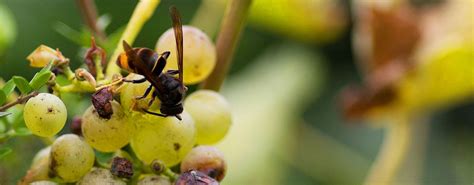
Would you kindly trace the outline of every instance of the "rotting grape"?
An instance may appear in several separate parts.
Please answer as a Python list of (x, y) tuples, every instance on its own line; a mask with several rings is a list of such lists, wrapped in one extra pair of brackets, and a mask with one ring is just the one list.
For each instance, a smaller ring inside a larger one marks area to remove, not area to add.
[(137, 185), (170, 185), (172, 184), (169, 179), (168, 177), (156, 175), (148, 175), (138, 181)]
[(214, 144), (221, 140), (227, 133), (231, 125), (232, 120), (230, 107), (227, 101), (223, 96), (216, 92), (209, 90), (200, 90), (193, 93), (187, 97), (184, 104), (185, 108), (194, 119), (197, 130), (197, 144)]
[[(184, 51), (183, 56), (184, 67), (183, 71), (184, 75), (184, 84), (195, 84), (207, 78), (214, 69), (216, 62), (216, 51), (214, 45), (206, 34), (198, 28), (190, 26), (183, 26), (183, 47)], [(177, 65), (176, 48), (176, 43), (173, 30), (169, 29), (160, 37), (156, 45), (156, 51), (160, 53), (167, 51), (171, 52), (166, 65), (164, 71), (172, 69), (178, 69)]]
[(193, 170), (197, 170), (217, 180), (217, 181), (221, 181), (224, 177), (226, 173), (227, 167), (224, 157), (223, 153), (216, 148), (211, 146), (199, 146), (192, 149), (183, 160), (180, 166), (182, 172)]
[(118, 178), (112, 175), (112, 174), (109, 170), (101, 168), (94, 168), (80, 179), (77, 183), (77, 185), (96, 185), (94, 184), (100, 185), (104, 184), (109, 185), (126, 185), (126, 183)]
[(56, 96), (48, 93), (41, 93), (36, 96), (28, 100), (24, 108), (23, 114), (25, 123), (28, 129), (34, 134), (43, 137), (49, 137), (53, 136), (59, 132), (64, 126), (67, 118), (67, 111), (66, 107), (62, 101)]
[(111, 165), (110, 171), (113, 175), (121, 178), (125, 178), (130, 179), (133, 175), (134, 174), (133, 169), (133, 165), (131, 161), (125, 158), (119, 157), (114, 157)]
[(134, 119), (137, 124), (137, 130), (130, 142), (131, 146), (138, 158), (148, 164), (150, 164), (154, 159), (161, 160), (167, 166), (172, 166), (180, 162), (190, 150), (191, 150), (195, 143), (195, 134), (196, 134), (194, 122), (189, 114), (185, 110), (182, 114), (182, 121), (180, 121), (174, 117), (167, 117), (165, 118), (147, 114), (142, 114)]
[(100, 117), (97, 112), (95, 108), (91, 106), (87, 109), (83, 115), (81, 129), (82, 127), (82, 133), (87, 143), (97, 150), (104, 152), (112, 152), (117, 150), (129, 143), (130, 139), (135, 131), (135, 126), (133, 122), (128, 119), (119, 103), (115, 101), (111, 102), (113, 113), (110, 119), (105, 119)]
[(55, 175), (59, 177), (66, 182), (73, 182), (78, 180), (88, 172), (92, 167), (94, 163), (95, 156), (92, 148), (84, 141), (76, 135), (72, 134), (66, 134), (57, 138), (51, 146), (50, 169), (53, 175)]
[[(142, 99), (137, 99), (137, 97), (141, 97), (144, 93), (147, 88), (150, 84), (148, 81), (146, 81), (142, 83), (127, 83), (123, 84), (123, 87), (121, 88), (120, 99), (121, 104), (125, 111), (137, 110), (141, 111), (143, 109), (148, 109), (148, 103), (151, 99), (151, 93), (146, 97)], [(132, 73), (126, 77), (126, 79), (130, 80), (134, 80), (141, 79), (144, 77), (140, 75)], [(155, 100), (151, 107), (158, 107), (159, 101), (160, 100), (156, 99)]]
[(199, 171), (193, 170), (189, 171), (183, 172), (175, 182), (175, 185), (197, 185), (195, 184), (204, 185), (219, 185), (218, 181), (217, 181), (214, 179)]

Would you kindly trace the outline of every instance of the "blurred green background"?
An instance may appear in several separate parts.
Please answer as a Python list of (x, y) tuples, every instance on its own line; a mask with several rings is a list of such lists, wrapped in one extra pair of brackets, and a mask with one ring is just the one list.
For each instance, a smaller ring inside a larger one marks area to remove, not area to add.
[[(222, 184), (361, 184), (377, 154), (383, 139), (383, 129), (365, 121), (348, 122), (343, 117), (338, 105), (338, 94), (347, 84), (361, 83), (362, 79), (353, 49), (354, 17), (352, 1), (314, 0), (301, 0), (301, 5), (287, 6), (289, 1), (255, 0), (248, 24), (241, 37), (230, 73), (223, 92), (233, 106), (235, 121), (227, 138), (218, 145), (228, 157), (229, 163), (228, 175)], [(426, 121), (416, 124), (412, 147), (408, 155), (411, 160), (404, 163), (395, 184), (474, 184), (474, 103), (466, 100), (448, 108), (439, 110), (429, 115)], [(77, 30), (83, 29), (83, 22), (75, 1), (53, 0), (0, 0), (0, 19), (8, 19), (1, 15), (8, 11), (14, 20), (16, 36), (0, 57), (0, 78), (7, 79), (14, 75), (20, 75), (30, 79), (37, 70), (28, 66), (26, 56), (41, 44), (60, 49), (64, 55), (71, 59), (73, 68), (82, 65), (81, 47), (55, 31), (54, 26), (61, 22)], [(207, 3), (207, 8), (216, 10), (215, 15), (222, 15), (224, 1), (199, 0), (163, 0), (150, 20), (145, 24), (134, 45), (153, 48), (160, 35), (170, 27), (167, 8), (174, 3), (179, 8), (185, 24), (190, 23), (202, 3)], [(0, 184), (14, 184), (25, 174), (36, 151), (43, 147), (42, 141), (33, 136), (14, 138), (5, 144), (16, 147), (13, 153), (0, 160)], [(101, 0), (96, 2), (99, 15), (108, 14), (112, 21), (105, 31), (110, 34), (126, 24), (137, 2), (130, 0)], [(211, 18), (192, 23), (211, 33), (218, 27), (219, 19), (213, 24)], [(88, 102), (87, 97), (81, 97), (83, 103), (68, 112), (80, 113)], [(416, 5), (437, 4), (441, 1), (418, 1), (413, 1)], [(472, 17), (466, 17), (466, 22), (474, 22)], [(466, 1), (466, 6), (474, 6)], [(317, 21), (313, 24), (304, 21)], [(315, 28), (308, 32), (306, 28)], [(210, 26), (204, 21), (210, 21)], [(310, 39), (308, 35), (315, 34)]]

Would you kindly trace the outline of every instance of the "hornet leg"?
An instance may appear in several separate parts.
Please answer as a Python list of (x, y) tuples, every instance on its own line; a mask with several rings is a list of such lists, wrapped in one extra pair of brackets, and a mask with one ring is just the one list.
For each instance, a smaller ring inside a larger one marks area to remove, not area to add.
[(165, 73), (172, 75), (176, 75), (179, 74), (179, 70), (169, 70)]
[(139, 83), (142, 83), (146, 81), (146, 79), (145, 78), (134, 80), (128, 80), (124, 78), (123, 77), (123, 82)]
[[(135, 98), (138, 100), (145, 98), (147, 95), (148, 97), (148, 95), (151, 91), (153, 86), (151, 85), (149, 85), (145, 91), (145, 92), (142, 96), (138, 97)], [(153, 98), (154, 100), (154, 97)]]
[(169, 115), (166, 115), (154, 112), (149, 111), (145, 109), (142, 109), (143, 111), (149, 114), (150, 114), (162, 117), (166, 117)]

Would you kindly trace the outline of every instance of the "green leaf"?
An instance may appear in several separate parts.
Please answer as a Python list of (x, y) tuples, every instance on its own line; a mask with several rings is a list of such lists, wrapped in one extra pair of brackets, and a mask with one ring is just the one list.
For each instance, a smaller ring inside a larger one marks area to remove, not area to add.
[(27, 80), (23, 77), (19, 76), (13, 76), (12, 78), (14, 82), (22, 94), (26, 94), (32, 91), (33, 89), (29, 84)]
[(12, 152), (12, 149), (8, 147), (2, 147), (4, 148), (0, 148), (0, 159), (4, 158), (5, 156)]
[(15, 83), (14, 83), (13, 79), (11, 79), (7, 82), (6, 82), (2, 89), (6, 96), (8, 97), (8, 95), (12, 93), (15, 87)]
[(47, 83), (50, 78), (52, 75), (52, 73), (50, 71), (53, 61), (50, 61), (47, 66), (45, 66), (42, 70), (35, 74), (35, 75), (29, 84), (33, 89), (37, 90)]
[(7, 97), (4, 91), (2, 90), (0, 90), (0, 105), (3, 105), (4, 102), (5, 104)]
[[(91, 43), (88, 42), (90, 41), (84, 42), (83, 37), (83, 33), (72, 28), (64, 23), (60, 22), (58, 22), (53, 26), (55, 31), (57, 32), (69, 40), (81, 46), (86, 46)], [(90, 39), (90, 36), (87, 38)]]
[(5, 117), (11, 114), (12, 113), (6, 112), (0, 112), (0, 118)]
[(52, 76), (51, 72), (48, 72), (40, 74), (38, 76), (34, 76), (38, 78), (33, 79), (30, 83), (30, 85), (33, 89), (37, 90), (47, 83), (51, 76)]
[(39, 74), (43, 73), (50, 72), (51, 69), (53, 65), (54, 61), (54, 59), (52, 60), (47, 64), (49, 65), (47, 65), (41, 69), (38, 73), (41, 73)]
[[(2, 120), (0, 120), (0, 134), (4, 134), (7, 130), (7, 123), (6, 123)], [(1, 139), (1, 135), (0, 137)]]

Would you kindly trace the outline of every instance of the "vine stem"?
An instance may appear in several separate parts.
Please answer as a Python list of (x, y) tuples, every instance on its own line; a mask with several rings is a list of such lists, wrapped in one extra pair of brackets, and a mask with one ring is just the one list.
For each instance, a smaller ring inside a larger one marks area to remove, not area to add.
[(106, 71), (106, 77), (111, 78), (114, 74), (118, 74), (120, 72), (120, 68), (116, 65), (115, 61), (121, 52), (123, 52), (122, 41), (124, 40), (130, 44), (134, 44), (133, 43), (136, 37), (146, 21), (151, 17), (153, 13), (160, 1), (161, 0), (140, 0), (137, 5), (124, 32), (121, 37), (113, 54), (109, 60)]
[(95, 5), (94, 0), (76, 0), (77, 4), (78, 4), (84, 19), (84, 20), (95, 36), (99, 37), (102, 41), (106, 39), (106, 35), (104, 31), (97, 27), (97, 19), (98, 15), (96, 6)]
[(221, 25), (221, 29), (218, 35), (216, 46), (217, 58), (217, 62), (215, 68), (209, 77), (200, 85), (204, 89), (209, 89), (213, 90), (218, 91), (223, 83), (227, 74), (239, 39), (242, 31), (244, 27), (245, 23), (252, 0), (231, 0), (227, 5), (225, 14)]
[(21, 104), (31, 98), (34, 97), (39, 94), (37, 91), (35, 91), (27, 95), (20, 97), (15, 101), (11, 102), (0, 107), (0, 112), (2, 112), (18, 104)]
[(392, 184), (395, 176), (399, 170), (401, 163), (405, 160), (410, 143), (412, 139), (413, 123), (409, 122), (412, 118), (406, 115), (402, 115), (395, 118), (395, 120), (387, 125), (383, 143), (380, 151), (375, 161), (372, 166), (366, 179), (364, 185), (371, 185)]

